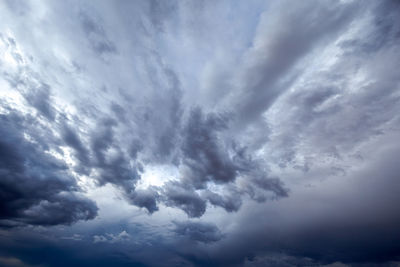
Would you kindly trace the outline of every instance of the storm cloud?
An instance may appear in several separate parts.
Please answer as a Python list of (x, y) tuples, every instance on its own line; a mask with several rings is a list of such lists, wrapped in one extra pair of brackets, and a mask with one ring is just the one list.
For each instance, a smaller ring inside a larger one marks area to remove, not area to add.
[(356, 266), (397, 266), (400, 261), (399, 167), (400, 97), (400, 25), (398, 1), (349, 0), (332, 2), (312, 1), (140, 1), (4, 1), (0, 4), (0, 265), (9, 266)]
[[(0, 152), (1, 162), (0, 166), (1, 176), (1, 214), (0, 225), (5, 226), (17, 226), (22, 224), (43, 225), (69, 224), (81, 220), (93, 219), (97, 214), (97, 208), (95, 203), (78, 193), (79, 187), (68, 171), (67, 165), (47, 152), (46, 145), (37, 144), (31, 136), (32, 140), (26, 140), (21, 129), (29, 129), (33, 132), (41, 130), (32, 128), (31, 124), (36, 123), (35, 117), (25, 117), (10, 109), (8, 114), (0, 116), (1, 132)], [(47, 134), (45, 131), (40, 134)]]

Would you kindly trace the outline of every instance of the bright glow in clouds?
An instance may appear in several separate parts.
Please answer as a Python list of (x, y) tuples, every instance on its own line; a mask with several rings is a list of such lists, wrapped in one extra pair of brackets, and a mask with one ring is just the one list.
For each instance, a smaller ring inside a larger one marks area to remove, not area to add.
[(176, 180), (179, 175), (179, 173), (178, 169), (172, 166), (155, 166), (147, 165), (145, 168), (144, 172), (142, 173), (141, 178), (137, 186), (138, 188), (145, 189), (149, 187), (150, 186), (162, 186), (168, 181), (172, 181)]

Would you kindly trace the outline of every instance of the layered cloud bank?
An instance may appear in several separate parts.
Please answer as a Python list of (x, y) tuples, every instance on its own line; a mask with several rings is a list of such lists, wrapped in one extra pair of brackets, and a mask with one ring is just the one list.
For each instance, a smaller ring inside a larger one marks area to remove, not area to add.
[(0, 1), (0, 251), (0, 264), (11, 266), (280, 266), (367, 264), (396, 265), (400, 260), (399, 164), (400, 96), (400, 34), (399, 3), (395, 1), (219, 1), (102, 1), (98, 2), (10, 1)]

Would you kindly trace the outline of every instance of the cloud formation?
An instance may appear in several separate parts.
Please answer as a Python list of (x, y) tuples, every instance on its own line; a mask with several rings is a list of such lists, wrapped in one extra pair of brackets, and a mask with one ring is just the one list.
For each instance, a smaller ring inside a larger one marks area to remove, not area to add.
[(27, 224), (40, 225), (70, 224), (80, 220), (86, 220), (93, 219), (97, 214), (96, 203), (78, 194), (79, 188), (75, 180), (70, 174), (65, 163), (50, 154), (46, 144), (37, 143), (33, 136), (26, 136), (19, 129), (30, 129), (29, 134), (46, 134), (46, 132), (36, 132), (42, 130), (30, 125), (37, 123), (34, 117), (29, 116), (25, 117), (10, 109), (9, 113), (0, 115), (1, 126), (0, 131), (2, 138), (0, 142), (1, 202), (1, 225), (10, 227)]
[(0, 4), (0, 264), (14, 266), (337, 266), (358, 265), (395, 266), (400, 261), (398, 168), (400, 121), (400, 78), (398, 74), (400, 58), (400, 4), (396, 1), (348, 0), (332, 2), (312, 1), (127, 1), (84, 3), (76, 0), (62, 1), (4, 1)]
[(188, 239), (204, 243), (209, 243), (219, 241), (223, 236), (219, 229), (215, 225), (207, 223), (199, 223), (193, 222), (187, 221), (189, 222), (174, 222), (175, 226), (174, 232), (178, 235), (188, 238)]

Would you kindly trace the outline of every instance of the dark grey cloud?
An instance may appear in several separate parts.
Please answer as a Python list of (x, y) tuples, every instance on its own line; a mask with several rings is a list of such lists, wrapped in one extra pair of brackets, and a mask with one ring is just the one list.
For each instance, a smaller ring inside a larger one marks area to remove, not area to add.
[[(258, 201), (264, 201), (267, 199), (263, 193), (268, 191), (278, 198), (288, 196), (288, 192), (281, 181), (277, 178), (272, 178), (268, 177), (267, 169), (260, 167), (266, 163), (256, 161), (247, 153), (246, 148), (241, 148), (232, 140), (225, 137), (222, 133), (229, 130), (229, 122), (233, 119), (227, 114), (216, 114), (214, 113), (204, 114), (200, 108), (195, 108), (190, 113), (182, 133), (182, 160), (184, 172), (182, 174), (181, 180), (186, 188), (202, 189), (207, 189), (208, 184), (225, 185), (225, 190), (227, 193), (223, 196), (209, 190), (205, 190), (205, 192), (201, 195), (213, 205), (222, 207), (229, 212), (238, 210), (242, 202), (242, 195), (245, 194)], [(245, 177), (245, 181), (244, 186), (237, 187), (233, 185), (235, 181), (239, 177)], [(262, 191), (256, 192), (255, 186)]]
[(112, 54), (117, 52), (116, 45), (111, 41), (109, 39), (104, 29), (101, 25), (101, 23), (97, 22), (88, 14), (82, 11), (79, 16), (79, 19), (81, 23), (82, 28), (90, 45), (96, 53), (100, 55), (107, 54)]
[(133, 192), (131, 192), (128, 196), (129, 201), (136, 206), (146, 208), (149, 213), (152, 213), (158, 210), (157, 202), (160, 197), (159, 193), (153, 188), (149, 188), (145, 190), (141, 189), (137, 189)]
[[(123, 186), (129, 188), (134, 180), (138, 178), (138, 175), (135, 168), (131, 167), (127, 158), (123, 150), (120, 149), (114, 138), (114, 128), (118, 123), (112, 119), (105, 118), (105, 119), (99, 121), (91, 140), (91, 148), (93, 152), (94, 160), (94, 166), (99, 169), (100, 173), (98, 179), (100, 184), (110, 183)], [(110, 150), (114, 150), (112, 154), (108, 153)]]
[(174, 231), (177, 235), (182, 236), (191, 240), (192, 240), (204, 243), (210, 243), (218, 241), (223, 238), (223, 234), (220, 231), (215, 225), (209, 223), (195, 222), (187, 221), (185, 222), (174, 222), (175, 227)]
[(168, 182), (163, 188), (163, 193), (165, 204), (168, 206), (177, 207), (181, 209), (190, 217), (201, 217), (206, 210), (206, 201), (197, 193), (189, 187), (187, 187), (180, 183), (176, 182)]
[[(382, 148), (376, 151), (374, 158), (379, 159), (373, 163), (367, 164), (367, 168), (353, 174), (346, 183), (337, 185), (334, 181), (325, 186), (331, 191), (316, 187), (303, 190), (300, 196), (292, 200), (288, 198), (286, 203), (277, 202), (268, 207), (248, 207), (242, 210), (252, 215), (242, 215), (235, 234), (228, 235), (222, 242), (220, 247), (208, 250), (212, 255), (211, 265), (240, 265), (246, 262), (246, 266), (257, 266), (275, 262), (279, 266), (313, 265), (317, 266), (337, 262), (353, 265), (390, 266), (390, 260), (398, 261), (399, 249), (398, 243), (399, 233), (398, 225), (399, 215), (394, 205), (398, 200), (398, 189), (390, 186), (398, 177), (398, 167), (393, 164), (395, 160), (393, 156), (399, 152), (397, 144), (395, 148)], [(317, 191), (320, 195), (318, 203), (314, 201), (312, 191)], [(192, 252), (192, 257), (202, 259), (201, 253)], [(307, 203), (307, 209), (300, 208)]]
[(79, 161), (79, 166), (76, 170), (80, 173), (86, 174), (86, 175), (90, 174), (90, 157), (88, 149), (85, 146), (81, 140), (78, 134), (72, 129), (68, 125), (64, 125), (62, 131), (61, 130), (63, 141), (64, 139), (65, 144), (72, 148), (75, 152), (75, 156)]
[(55, 116), (55, 112), (54, 109), (51, 104), (50, 95), (50, 89), (48, 85), (46, 84), (42, 84), (35, 88), (33, 87), (29, 88), (29, 90), (24, 97), (26, 98), (27, 102), (37, 109), (44, 116), (50, 120), (54, 120)]
[[(134, 191), (135, 187), (123, 182), (124, 178), (120, 178), (121, 171), (109, 173), (116, 174), (113, 181), (109, 175), (106, 181), (123, 187), (132, 204), (146, 208), (151, 213), (158, 210), (157, 203), (161, 202), (167, 206), (180, 208), (190, 217), (201, 217), (206, 211), (208, 201), (211, 205), (221, 207), (229, 212), (237, 211), (242, 203), (242, 198), (246, 195), (257, 201), (262, 202), (272, 198), (288, 197), (288, 192), (281, 181), (277, 178), (268, 177), (268, 170), (261, 167), (263, 163), (255, 160), (247, 153), (245, 148), (240, 148), (229, 139), (225, 139), (222, 132), (227, 130), (230, 119), (227, 114), (220, 114), (210, 113), (205, 115), (199, 107), (191, 110), (184, 122), (182, 128), (177, 131), (179, 142), (177, 158), (178, 166), (182, 170), (178, 181), (170, 181), (161, 186), (150, 188), (139, 193)], [(223, 186), (226, 192), (221, 195), (207, 188), (212, 185)], [(138, 140), (133, 143), (133, 154), (136, 158), (138, 149), (144, 148), (142, 143)], [(234, 184), (238, 177), (243, 177), (244, 181), (240, 187)], [(153, 161), (158, 162), (158, 155), (153, 155)], [(110, 131), (106, 136), (110, 139), (112, 135)], [(132, 182), (132, 178), (128, 177), (124, 180)], [(96, 147), (107, 147), (103, 143)], [(101, 142), (105, 142), (106, 138), (101, 137)], [(93, 149), (102, 153), (103, 149)], [(152, 160), (148, 156), (146, 160)], [(103, 158), (100, 153), (99, 158)], [(100, 167), (104, 170), (104, 166)]]
[(177, 164), (177, 157), (179, 142), (179, 136), (181, 131), (182, 115), (184, 111), (184, 107), (182, 101), (182, 90), (180, 81), (173, 69), (164, 63), (162, 57), (157, 53), (151, 53), (149, 56), (153, 64), (148, 63), (145, 67), (148, 75), (148, 81), (151, 86), (151, 90), (144, 100), (145, 106), (139, 108), (131, 112), (142, 115), (134, 121), (140, 126), (139, 130), (142, 141), (147, 144), (147, 150), (145, 158), (153, 162), (173, 164)]
[(163, 32), (165, 27), (164, 25), (168, 19), (172, 17), (171, 15), (176, 9), (178, 7), (176, 2), (170, 1), (172, 2), (168, 2), (156, 0), (152, 0), (148, 2), (148, 7), (149, 17), (152, 24), (157, 31)]
[[(71, 234), (72, 238), (59, 238), (69, 236), (69, 229), (59, 229), (55, 231), (45, 231), (50, 234), (44, 239), (40, 231), (20, 228), (12, 230), (13, 236), (20, 241), (10, 241), (1, 231), (0, 239), (1, 257), (10, 258), (16, 258), (28, 265), (61, 266), (108, 266), (112, 265), (117, 266), (180, 266), (191, 265), (191, 263), (168, 248), (173, 240), (167, 240), (165, 235), (156, 232), (162, 231), (166, 227), (159, 227), (152, 225), (127, 222), (121, 222), (117, 225), (113, 223), (102, 223), (102, 225), (91, 225), (89, 229), (76, 228), (79, 234)], [(187, 240), (182, 236), (178, 236), (181, 241)], [(175, 238), (176, 232), (171, 232)], [(169, 229), (174, 225), (168, 225)], [(153, 257), (156, 253), (157, 257)]]
[(206, 183), (211, 181), (217, 184), (229, 183), (235, 181), (236, 177), (249, 174), (264, 189), (273, 191), (279, 196), (286, 196), (287, 193), (279, 180), (269, 180), (262, 170), (257, 162), (247, 153), (245, 148), (238, 147), (234, 141), (228, 138), (225, 139), (220, 133), (228, 130), (231, 118), (226, 114), (214, 114), (216, 113), (203, 114), (202, 109), (196, 108), (191, 111), (183, 131), (182, 154), (183, 164), (189, 168), (183, 179), (190, 182), (196, 189), (204, 188)]
[[(38, 225), (70, 224), (80, 220), (93, 219), (97, 214), (96, 203), (78, 194), (79, 188), (74, 179), (69, 172), (65, 163), (57, 159), (34, 143), (35, 140), (27, 140), (23, 134), (30, 134), (30, 124), (36, 121), (31, 117), (25, 117), (17, 112), (10, 109), (8, 115), (0, 114), (1, 128), (0, 154), (1, 194), (1, 226), (13, 226), (29, 224)], [(46, 134), (45, 130), (40, 134)]]
[[(183, 172), (179, 182), (170, 182), (160, 187), (155, 187), (142, 190), (136, 190), (136, 184), (141, 178), (142, 166), (138, 158), (138, 154), (146, 153), (146, 160), (155, 163), (160, 160), (160, 150), (150, 151), (145, 146), (144, 141), (134, 138), (128, 147), (120, 146), (117, 134), (124, 120), (121, 121), (109, 118), (100, 119), (97, 123), (96, 127), (88, 137), (89, 143), (89, 149), (84, 145), (77, 134), (66, 125), (63, 129), (64, 142), (73, 149), (80, 164), (76, 170), (84, 174), (97, 173), (92, 176), (102, 185), (109, 183), (118, 186), (131, 204), (146, 208), (150, 214), (158, 210), (158, 203), (161, 202), (168, 206), (180, 208), (190, 217), (201, 217), (206, 211), (208, 201), (215, 206), (219, 206), (230, 212), (236, 211), (241, 207), (243, 193), (258, 201), (264, 201), (268, 198), (262, 193), (269, 191), (278, 198), (288, 196), (287, 190), (278, 178), (269, 178), (266, 171), (260, 168), (261, 164), (253, 160), (244, 148), (238, 149), (236, 145), (229, 145), (230, 139), (225, 140), (221, 133), (227, 130), (230, 119), (227, 114), (204, 113), (199, 107), (191, 110), (182, 128), (166, 129), (165, 136), (169, 141), (174, 139), (181, 140), (173, 145), (169, 142), (168, 147), (174, 148), (175, 158)], [(229, 192), (223, 196), (206, 189), (209, 183), (230, 187)], [(173, 115), (172, 121), (179, 126), (181, 120), (178, 101), (178, 109), (173, 104), (170, 108), (174, 111), (166, 111)], [(240, 175), (248, 176), (246, 186), (242, 188), (236, 188), (233, 184)], [(164, 136), (155, 133), (162, 141)], [(169, 149), (160, 148), (167, 154)], [(196, 190), (207, 190), (202, 193)], [(176, 80), (173, 84), (177, 84)]]
[(122, 106), (116, 103), (112, 103), (111, 105), (111, 109), (115, 114), (119, 121), (120, 120), (122, 122), (126, 122), (126, 112)]
[(234, 180), (239, 170), (232, 161), (223, 146), (219, 141), (217, 137), (218, 132), (227, 128), (227, 117), (223, 115), (213, 114), (204, 115), (200, 107), (192, 110), (183, 131), (183, 138), (182, 151), (184, 164), (190, 168), (191, 173), (189, 173), (187, 179), (197, 188), (202, 188), (206, 182), (211, 181), (218, 183), (226, 183)]
[(101, 186), (102, 185), (109, 183), (118, 187), (122, 190), (124, 195), (130, 203), (140, 207), (144, 207), (151, 213), (158, 210), (156, 202), (159, 194), (153, 189), (141, 190), (135, 191), (136, 184), (140, 178), (141, 166), (135, 159), (138, 150), (140, 150), (140, 145), (134, 141), (131, 145), (128, 152), (120, 147), (115, 138), (114, 131), (114, 127), (117, 127), (118, 123), (111, 119), (105, 119), (100, 121), (96, 128), (95, 132), (91, 138), (91, 149), (94, 157), (91, 167), (99, 173), (95, 178)]
[(30, 6), (28, 2), (18, 0), (16, 1), (6, 0), (5, 2), (7, 6), (10, 10), (16, 14), (21, 16), (26, 14), (30, 10)]
[(222, 196), (221, 195), (211, 191), (206, 190), (202, 195), (204, 197), (209, 201), (212, 205), (221, 207), (225, 209), (228, 212), (238, 211), (242, 204), (242, 198), (240, 193), (235, 190), (231, 190), (234, 192), (229, 192), (229, 193)]

